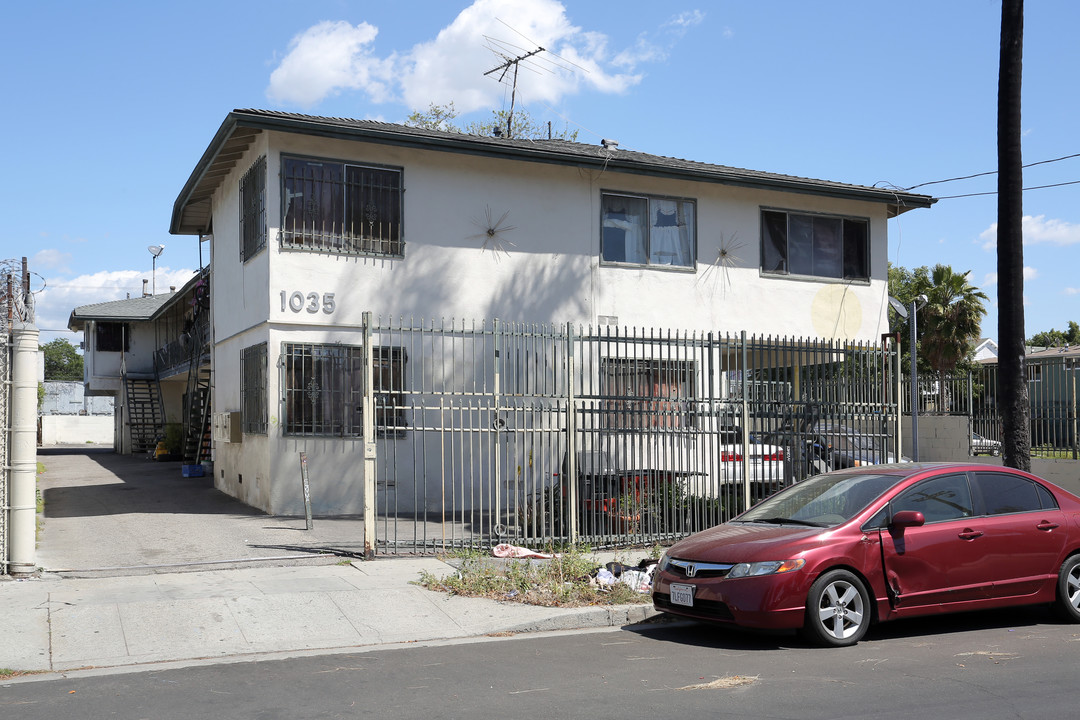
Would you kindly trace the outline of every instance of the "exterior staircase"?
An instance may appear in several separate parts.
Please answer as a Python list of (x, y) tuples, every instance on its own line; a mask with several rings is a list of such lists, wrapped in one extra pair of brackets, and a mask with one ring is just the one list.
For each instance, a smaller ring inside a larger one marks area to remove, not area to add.
[(132, 453), (151, 453), (155, 451), (158, 439), (164, 431), (165, 419), (159, 385), (155, 378), (125, 375), (125, 404), (130, 432)]
[(186, 397), (186, 410), (183, 452), (183, 463), (188, 464), (197, 464), (205, 460), (210, 460), (212, 448), (211, 421), (211, 374), (209, 365), (205, 364), (192, 369), (189, 375), (188, 389)]

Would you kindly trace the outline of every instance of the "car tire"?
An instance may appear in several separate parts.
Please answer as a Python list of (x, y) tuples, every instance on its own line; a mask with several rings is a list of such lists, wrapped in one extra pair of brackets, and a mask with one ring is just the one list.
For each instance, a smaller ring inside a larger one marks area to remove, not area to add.
[(1055, 607), (1057, 613), (1062, 619), (1075, 623), (1080, 622), (1080, 555), (1073, 555), (1066, 560), (1059, 571)]
[(872, 613), (868, 592), (860, 579), (847, 570), (837, 569), (823, 574), (815, 581), (808, 592), (805, 622), (802, 632), (803, 637), (814, 644), (829, 647), (840, 647), (853, 645), (863, 638), (869, 628)]

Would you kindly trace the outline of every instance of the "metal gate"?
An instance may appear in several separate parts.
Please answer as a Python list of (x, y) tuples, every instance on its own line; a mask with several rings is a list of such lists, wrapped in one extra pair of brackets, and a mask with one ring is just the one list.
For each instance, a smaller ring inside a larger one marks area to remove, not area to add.
[(851, 461), (880, 462), (898, 456), (896, 352), (870, 344), (808, 339), (791, 340), (712, 334), (506, 323), (378, 322), (370, 323), (371, 382), (376, 478), (376, 553), (433, 552), (505, 542), (542, 547), (582, 541), (595, 547), (632, 545), (670, 540), (726, 520), (776, 489), (843, 462), (838, 446), (847, 446)]

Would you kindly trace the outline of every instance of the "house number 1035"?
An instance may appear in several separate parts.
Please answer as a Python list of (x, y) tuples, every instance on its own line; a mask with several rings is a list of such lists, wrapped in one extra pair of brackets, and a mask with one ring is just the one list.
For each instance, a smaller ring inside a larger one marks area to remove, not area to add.
[(317, 313), (321, 310), (324, 314), (332, 314), (336, 308), (334, 297), (334, 293), (320, 293), (312, 292), (305, 294), (300, 291), (293, 291), (291, 294), (284, 290), (280, 292), (281, 306), (282, 311), (290, 310), (295, 313), (305, 311), (311, 314)]

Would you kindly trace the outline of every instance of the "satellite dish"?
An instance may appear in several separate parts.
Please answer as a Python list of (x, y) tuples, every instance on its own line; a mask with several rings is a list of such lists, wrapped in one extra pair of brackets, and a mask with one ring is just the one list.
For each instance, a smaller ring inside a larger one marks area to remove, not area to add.
[(148, 250), (152, 255), (155, 258), (161, 255), (165, 247), (163, 244), (161, 245), (154, 245), (148, 246)]
[(900, 317), (907, 320), (908, 314), (907, 310), (899, 300), (894, 297), (890, 296), (888, 298), (890, 304)]

